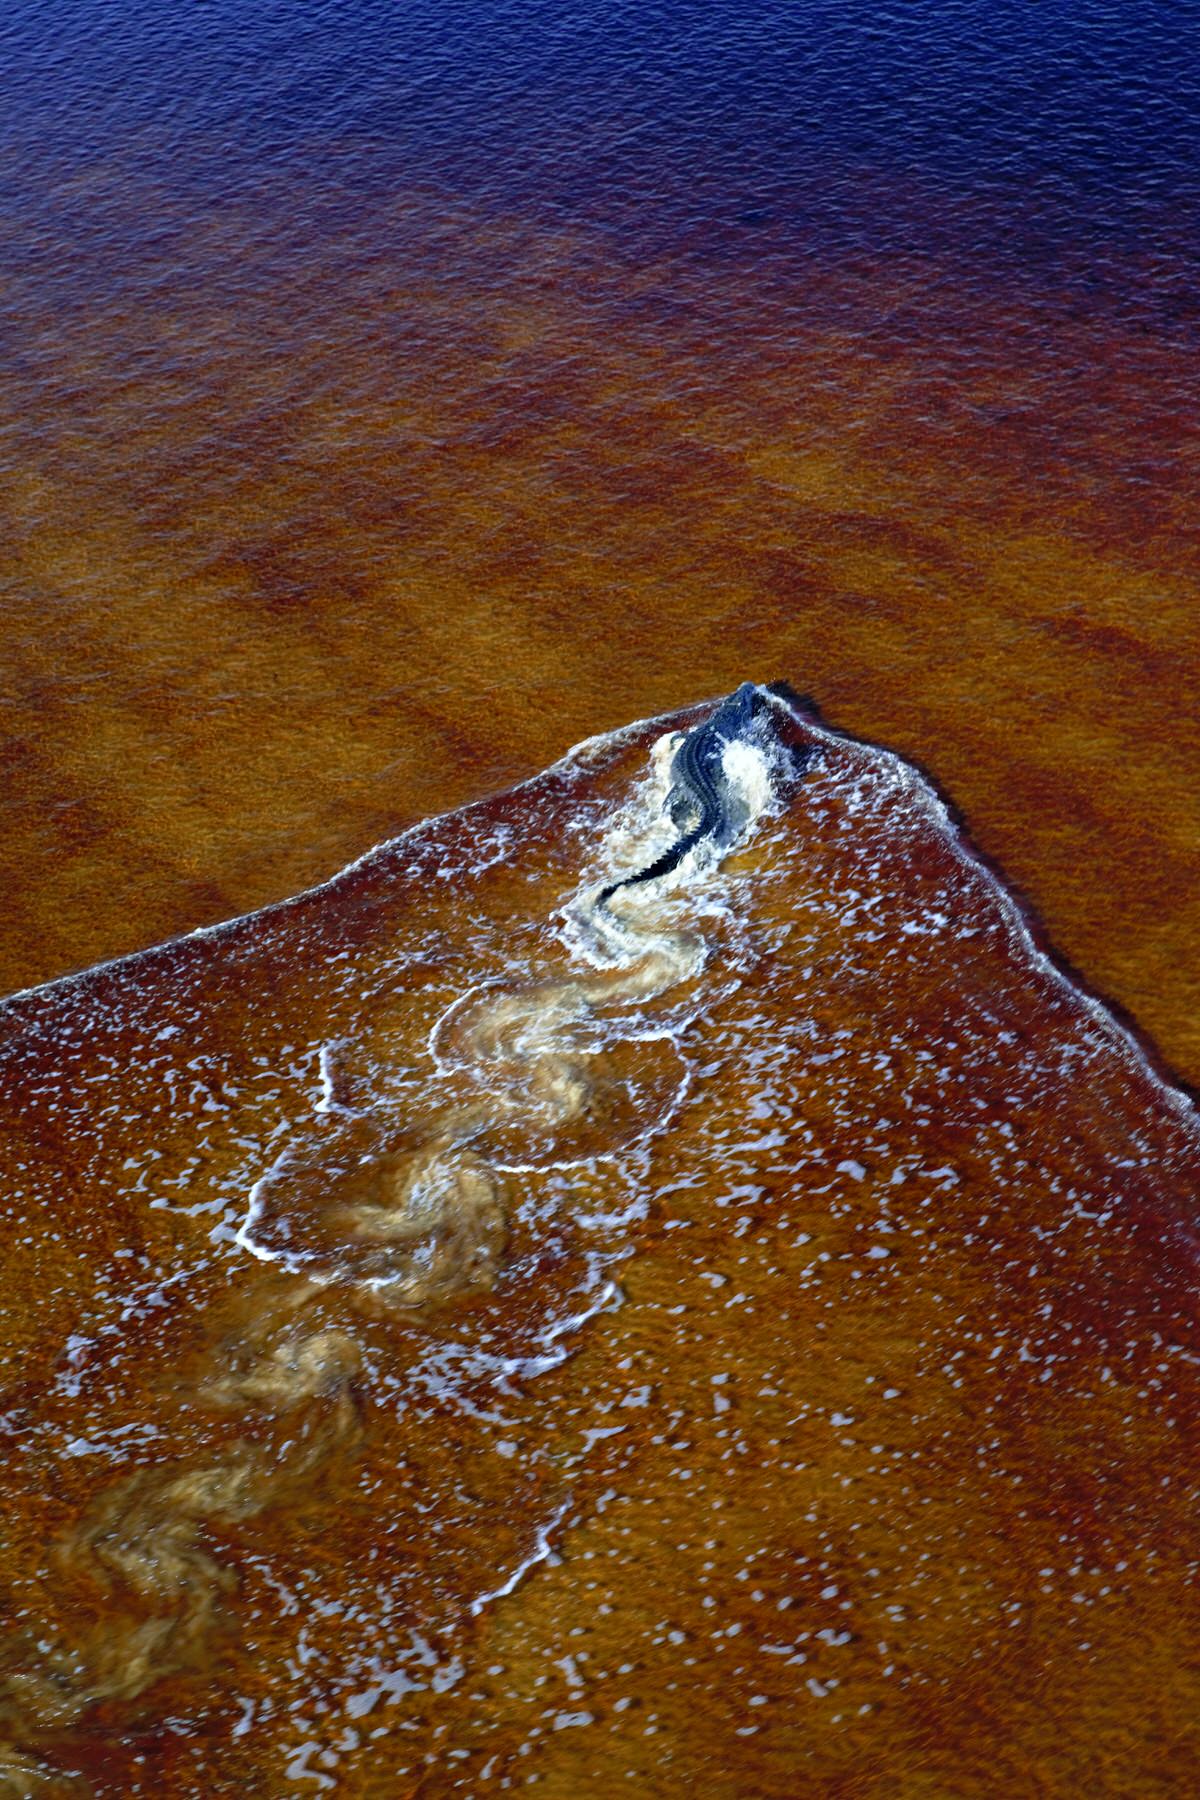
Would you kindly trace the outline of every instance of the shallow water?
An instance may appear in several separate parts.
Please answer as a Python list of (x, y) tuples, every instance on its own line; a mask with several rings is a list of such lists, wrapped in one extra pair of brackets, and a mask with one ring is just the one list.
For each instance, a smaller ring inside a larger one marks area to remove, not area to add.
[[(1195, 352), (1197, 66), (1194, 24), (1166, 6), (545, 9), (21, 4), (0, 21), (2, 719), (0, 990), (19, 989), (291, 896), (383, 845), (319, 893), (13, 1002), (3, 1011), (9, 1460), (5, 1717), (14, 1791), (125, 1793), (578, 1794), (1173, 1794), (1194, 1792), (1194, 1121), (1158, 1066), (1200, 1079)], [(804, 717), (779, 726), (826, 752), (731, 857), (613, 902), (641, 950), (586, 925), (595, 885), (670, 838), (647, 718), (732, 690), (744, 678), (793, 681), (861, 746)], [(915, 759), (952, 798), (999, 875), (966, 852), (934, 791), (878, 743)], [(1031, 902), (1072, 976), (1047, 963), (1008, 892)]]
[(1023, 1791), (1180, 1792), (1195, 1770), (1194, 1698), (1183, 1670), (1193, 1628), (1197, 1119), (1120, 1026), (1058, 971), (921, 777), (893, 756), (837, 737), (778, 700), (739, 776), (757, 793), (742, 842), (596, 905), (596, 891), (656, 855), (672, 829), (664, 811), (668, 719), (591, 742), (522, 790), (413, 831), (299, 901), (11, 1002), (4, 1016), (12, 1252), (9, 1275), (11, 1537), (5, 1568), (17, 1605), (3, 1715), (33, 1793), (70, 1775), (88, 1792), (469, 1793), (529, 1785), (563, 1796), (635, 1780), (641, 1793), (795, 1794), (797, 1779), (863, 1794)]

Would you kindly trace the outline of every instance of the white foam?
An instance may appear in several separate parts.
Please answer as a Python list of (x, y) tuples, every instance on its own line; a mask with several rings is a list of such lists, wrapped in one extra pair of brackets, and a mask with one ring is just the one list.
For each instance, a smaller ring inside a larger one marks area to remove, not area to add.
[[(1038, 942), (1024, 909), (989, 864), (976, 853), (954, 821), (949, 810), (922, 772), (894, 751), (874, 745), (864, 745), (816, 723), (778, 695), (770, 695), (773, 703), (803, 725), (808, 736), (831, 747), (857, 750), (863, 759), (886, 773), (920, 814), (933, 823), (959, 863), (984, 883), (1004, 919), (1006, 927), (1026, 957), (1063, 992), (1080, 1002), (1106, 1039), (1147, 1078), (1179, 1117), (1194, 1123), (1198, 1111), (1191, 1097), (1164, 1077), (1147, 1054), (1136, 1035), (1119, 1020), (1105, 1003), (1058, 963)], [(865, 804), (865, 789), (858, 804)]]
[(471, 1601), (469, 1609), (472, 1616), (477, 1616), (497, 1601), (510, 1595), (520, 1584), (532, 1569), (543, 1563), (557, 1561), (553, 1547), (552, 1534), (566, 1517), (572, 1503), (570, 1496), (542, 1527), (538, 1528), (534, 1548), (526, 1558), (518, 1564), (504, 1582), (496, 1589), (478, 1596)]
[[(705, 837), (663, 876), (600, 897), (616, 881), (658, 859), (679, 834), (669, 806), (679, 733), (663, 733), (650, 748), (647, 770), (626, 803), (614, 813), (599, 845), (599, 869), (592, 868), (557, 913), (560, 940), (582, 974), (529, 971), (528, 980), (473, 984), (444, 1008), (429, 1032), (428, 1047), (435, 1077), (466, 1077), (478, 1097), (468, 1104), (453, 1101), (453, 1141), (481, 1146), (496, 1125), (509, 1133), (527, 1111), (531, 1134), (549, 1141), (588, 1105), (588, 1056), (620, 1042), (671, 1042), (681, 1071), (665, 1109), (648, 1118), (638, 1143), (662, 1131), (689, 1091), (690, 1067), (680, 1042), (687, 1017), (671, 1025), (644, 1022), (644, 1008), (699, 975), (707, 953), (698, 920), (722, 910), (711, 894), (682, 929), (675, 917), (693, 887), (705, 891), (727, 851)], [(734, 739), (723, 746), (722, 762), (729, 806), (742, 842), (775, 798), (770, 754), (763, 744)], [(256, 1258), (298, 1274), (315, 1260), (303, 1246), (264, 1242), (260, 1228), (271, 1183), (287, 1163), (286, 1151), (251, 1188), (233, 1241)], [(509, 1153), (484, 1159), (496, 1174), (519, 1175), (575, 1169), (607, 1156), (617, 1161), (630, 1147), (627, 1141), (614, 1151), (529, 1159)], [(317, 1114), (348, 1113), (335, 1098), (334, 1041), (319, 1046)], [(391, 1291), (392, 1275), (367, 1276), (364, 1285), (383, 1297)], [(603, 1026), (595, 1022), (598, 1007), (606, 1011)]]

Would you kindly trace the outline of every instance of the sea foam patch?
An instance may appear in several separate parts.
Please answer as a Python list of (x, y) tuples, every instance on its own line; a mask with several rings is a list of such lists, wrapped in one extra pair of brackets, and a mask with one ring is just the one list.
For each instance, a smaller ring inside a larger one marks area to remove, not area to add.
[[(650, 1741), (686, 1758), (696, 1717), (712, 1743), (754, 1730), (764, 1792), (788, 1794), (809, 1764), (836, 1782), (852, 1717), (869, 1772), (886, 1752), (899, 1688), (966, 1665), (991, 1684), (979, 1715), (1004, 1716), (1010, 1621), (1032, 1619), (1066, 1680), (1090, 1680), (1077, 1633), (1127, 1682), (1130, 1632), (1172, 1641), (1192, 1552), (1196, 1123), (1111, 1020), (1044, 959), (994, 874), (973, 859), (928, 783), (890, 753), (843, 739), (756, 689), (702, 713), (601, 738), (513, 794), (413, 831), (311, 897), (13, 1009), (13, 1054), (38, 1071), (13, 1133), (11, 1205), (43, 1169), (15, 1240), (16, 1264), (41, 1256), (40, 1343), (61, 1346), (61, 1368), (39, 1384), (35, 1341), (3, 1423), (32, 1454), (9, 1458), (13, 1518), (43, 1520), (46, 1459), (56, 1470), (55, 1539), (41, 1589), (17, 1573), (30, 1628), (7, 1660), (4, 1724), (39, 1766), (71, 1768), (75, 1742), (118, 1756), (125, 1694), (143, 1718), (195, 1709), (201, 1668), (221, 1666), (198, 1749), (215, 1790), (247, 1757), (262, 1788), (305, 1774), (377, 1786), (462, 1744), (464, 1781), (571, 1780), (553, 1746), (600, 1719), (623, 1771)], [(623, 1664), (654, 1684), (658, 1736), (623, 1735)], [(209, 1240), (199, 1201), (236, 1193), (243, 1241)], [(112, 1254), (111, 1307), (70, 1270)], [(67, 1181), (45, 1146), (80, 1146)], [(1164, 1704), (1151, 1670), (1138, 1705)]]

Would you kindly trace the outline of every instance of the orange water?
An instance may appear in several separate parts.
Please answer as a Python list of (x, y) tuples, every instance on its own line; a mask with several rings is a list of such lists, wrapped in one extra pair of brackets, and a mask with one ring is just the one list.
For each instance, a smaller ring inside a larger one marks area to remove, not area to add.
[[(549, 1795), (1172, 1796), (1195, 1793), (1194, 1123), (1154, 1070), (1200, 1076), (1195, 355), (1196, 54), (1173, 9), (782, 7), (376, 8), (367, 0), (177, 9), (13, 1), (1, 32), (0, 465), (0, 843), (5, 893), (0, 992), (22, 988), (294, 895), (430, 813), (502, 796), (399, 841), (316, 896), (4, 1008), (5, 1393), (3, 1771), (13, 1793), (467, 1795), (532, 1786)], [(840, 739), (735, 856), (633, 906), (646, 942), (670, 926), (705, 951), (700, 971), (598, 989), (557, 909), (604, 866), (622, 806), (647, 825), (649, 725), (506, 797), (579, 739), (727, 692), (745, 678), (792, 681), (834, 725), (913, 757), (959, 809), (997, 878), (970, 860), (916, 777)], [(1004, 893), (1028, 900), (1074, 983), (1049, 967)]]
[(613, 900), (619, 947), (602, 955), (568, 925), (581, 895), (645, 860), (666, 828), (646, 753), (670, 721), (602, 741), (512, 796), (418, 830), (304, 900), (12, 1003), (5, 1016), (8, 1122), (11, 1541), (4, 1561), (16, 1616), (3, 1689), (10, 1777), (32, 1792), (293, 1794), (307, 1783), (354, 1794), (618, 1791), (780, 1796), (837, 1785), (851, 1794), (1183, 1792), (1197, 1770), (1195, 1693), (1187, 1669), (1195, 1531), (1195, 1112), (1156, 1077), (1136, 1043), (1050, 964), (997, 880), (968, 855), (935, 794), (897, 759), (832, 737), (777, 704), (774, 731), (821, 754), (800, 781), (776, 761), (773, 800), (737, 853)]
[[(1187, 339), (1167, 327), (1174, 274), (1115, 260), (1022, 282), (976, 268), (954, 241), (916, 253), (819, 255), (764, 229), (718, 263), (674, 242), (631, 245), (580, 225), (555, 229), (420, 190), (362, 194), (336, 156), (286, 189), (244, 178), (192, 218), (144, 173), (103, 166), (72, 178), (78, 236), (31, 241), (60, 265), (48, 293), (40, 259), (10, 293), (22, 353), (8, 385), (3, 474), (10, 550), (4, 612), (11, 779), (3, 793), (9, 904), (3, 980), (15, 987), (282, 896), (326, 874), (403, 823), (529, 774), (584, 733), (732, 688), (742, 676), (791, 679), (840, 723), (899, 746), (931, 768), (1088, 978), (1129, 1008), (1186, 1072), (1196, 1069), (1195, 726), (1185, 692), (1195, 646), (1194, 439)], [(915, 203), (901, 191), (875, 197), (880, 217)], [(134, 228), (158, 218), (162, 245)]]

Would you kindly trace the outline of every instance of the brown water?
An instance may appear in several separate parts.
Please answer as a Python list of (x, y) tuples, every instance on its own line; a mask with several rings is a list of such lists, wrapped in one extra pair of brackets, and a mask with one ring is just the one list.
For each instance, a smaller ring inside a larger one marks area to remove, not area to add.
[[(1200, 1145), (1193, 1109), (1156, 1077), (1136, 1044), (1046, 960), (1005, 891), (965, 850), (936, 795), (897, 759), (831, 736), (778, 702), (738, 775), (762, 812), (734, 856), (705, 856), (596, 910), (598, 885), (644, 865), (673, 834), (648, 754), (671, 720), (597, 741), (521, 791), (415, 831), (305, 899), (12, 1003), (6, 1014), (8, 1193), (22, 1224), (9, 1269), (11, 1541), (4, 1557), (17, 1612), (4, 1699), (12, 1781), (35, 1793), (470, 1793), (538, 1784), (551, 1795), (617, 1791), (782, 1795), (834, 1785), (854, 1794), (1183, 1793), (1197, 1770), (1194, 1691), (1195, 1191)], [(787, 744), (819, 752), (806, 774), (789, 767)]]
[[(723, 261), (586, 229), (548, 228), (418, 191), (364, 196), (351, 159), (278, 187), (242, 181), (187, 221), (143, 173), (100, 167), (74, 177), (68, 196), (79, 234), (60, 240), (52, 316), (38, 262), (9, 300), (22, 351), (6, 392), (8, 750), (4, 982), (14, 988), (295, 892), (409, 821), (530, 774), (580, 736), (757, 679), (790, 678), (841, 724), (917, 756), (963, 807), (980, 842), (1038, 907), (1062, 951), (1137, 1017), (1185, 1072), (1196, 1071), (1196, 734), (1187, 678), (1196, 661), (1195, 433), (1187, 343), (1156, 327), (1172, 298), (1134, 258), (1036, 283), (989, 279), (949, 240), (940, 253), (823, 256), (762, 231)], [(113, 292), (107, 258), (128, 255)], [(880, 215), (912, 198), (879, 193)]]
[[(777, 8), (376, 8), (367, 0), (176, 9), (14, 1), (0, 27), (0, 346), (2, 992), (27, 988), (291, 896), (384, 846), (319, 892), (2, 1007), (6, 1374), (1, 1787), (29, 1795), (583, 1795), (1192, 1796), (1200, 1782), (1195, 1675), (1195, 1115), (1159, 1071), (1200, 1079), (1195, 353), (1196, 52), (1173, 8)], [(593, 892), (669, 836), (656, 724), (745, 680), (789, 680), (858, 743), (777, 705), (777, 733), (824, 752), (802, 782), (770, 753), (774, 797), (736, 851), (618, 896), (598, 925)], [(981, 865), (921, 778), (880, 745), (912, 758), (967, 820)]]

